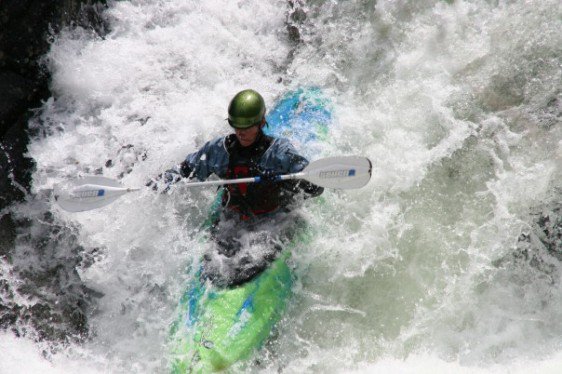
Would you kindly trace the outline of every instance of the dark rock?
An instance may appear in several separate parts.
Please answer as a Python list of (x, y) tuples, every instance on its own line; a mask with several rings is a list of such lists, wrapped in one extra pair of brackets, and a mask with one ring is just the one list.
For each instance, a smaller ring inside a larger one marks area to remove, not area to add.
[[(79, 244), (77, 234), (78, 229), (57, 223), (49, 212), (42, 213), (36, 212), (34, 218), (9, 216), (10, 226), (15, 228), (12, 240), (18, 249), (5, 258), (9, 263), (9, 274), (2, 274), (0, 281), (0, 329), (11, 329), (21, 335), (26, 335), (29, 331), (33, 331), (33, 336), (39, 340), (63, 342), (87, 337), (89, 332), (87, 317), (94, 307), (94, 300), (104, 295), (99, 292), (90, 289), (83, 284), (77, 269), (84, 269), (93, 264), (99, 248), (88, 250)], [(17, 303), (17, 298), (24, 298), (30, 301), (29, 305)]]
[[(15, 210), (5, 209), (18, 201), (38, 202), (29, 193), (34, 165), (32, 160), (26, 156), (29, 139), (28, 123), (42, 103), (52, 95), (49, 90), (50, 76), (42, 64), (42, 58), (48, 51), (54, 36), (65, 27), (81, 27), (101, 37), (108, 31), (107, 24), (102, 16), (105, 0), (0, 0), (0, 262), (3, 266), (0, 270), (0, 329), (9, 329), (19, 336), (26, 335), (30, 330), (40, 340), (65, 342), (72, 338), (85, 336), (88, 332), (86, 315), (92, 299), (101, 295), (84, 286), (76, 269), (93, 263), (94, 254), (88, 255), (86, 249), (77, 244), (75, 230), (55, 223), (47, 205), (33, 210), (35, 217), (18, 217)], [(28, 305), (16, 302), (21, 297), (34, 301)]]
[(33, 92), (34, 85), (30, 80), (18, 74), (11, 71), (2, 71), (0, 74), (0, 127), (7, 130), (9, 125), (11, 125), (17, 118), (19, 113), (26, 110), (30, 93)]
[(10, 261), (11, 249), (13, 248), (16, 235), (16, 229), (15, 224), (10, 214), (5, 214), (0, 217), (0, 259), (3, 258)]
[(549, 211), (541, 213), (537, 220), (538, 234), (539, 239), (549, 253), (561, 260), (562, 260), (562, 205), (553, 208)]
[(562, 206), (559, 202), (551, 205), (543, 207), (533, 215), (535, 216), (533, 224), (522, 232), (518, 238), (515, 250), (511, 253), (493, 262), (495, 266), (512, 266), (515, 264), (522, 266), (529, 266), (545, 274), (552, 274), (561, 269), (562, 255)]
[(82, 27), (103, 36), (108, 28), (101, 15), (105, 1), (83, 0), (66, 0), (62, 1), (42, 0), (2, 0), (0, 5), (0, 69), (0, 211), (14, 201), (22, 201), (30, 187), (30, 175), (33, 164), (32, 160), (25, 157), (28, 142), (27, 123), (33, 114), (32, 110), (41, 106), (42, 102), (51, 96), (48, 88), (50, 76), (41, 63), (41, 59), (48, 51), (52, 37), (64, 27)]
[(31, 181), (31, 175), (33, 166), (33, 162), (30, 158), (26, 157), (28, 139), (27, 136), (27, 124), (25, 118), (20, 118), (15, 124), (11, 126), (0, 141), (0, 210), (11, 204), (14, 201), (22, 201), (26, 195)]
[(304, 5), (302, 0), (289, 0), (289, 10), (286, 22), (287, 31), (289, 39), (294, 45), (296, 45), (302, 42), (300, 29), (307, 18), (307, 15), (304, 9)]

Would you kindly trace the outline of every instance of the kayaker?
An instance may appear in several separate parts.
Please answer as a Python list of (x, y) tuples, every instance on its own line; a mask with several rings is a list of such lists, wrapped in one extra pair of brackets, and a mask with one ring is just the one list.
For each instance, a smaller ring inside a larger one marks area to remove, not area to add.
[(234, 130), (233, 134), (216, 138), (208, 142), (196, 152), (189, 154), (182, 163), (167, 171), (156, 180), (148, 183), (156, 188), (165, 189), (183, 178), (195, 178), (204, 182), (212, 173), (223, 179), (230, 179), (261, 176), (263, 182), (259, 183), (226, 185), (222, 201), (226, 211), (238, 215), (241, 220), (248, 220), (289, 208), (296, 195), (301, 195), (305, 198), (318, 196), (323, 192), (323, 188), (302, 180), (277, 182), (273, 182), (274, 176), (299, 172), (308, 165), (308, 161), (296, 151), (292, 144), (286, 138), (275, 138), (264, 134), (263, 129), (267, 124), (265, 117), (266, 109), (263, 97), (256, 91), (248, 89), (237, 93), (229, 104), (227, 121)]
[[(232, 285), (242, 283), (262, 271), (277, 254), (281, 248), (279, 243), (291, 238), (298, 218), (290, 215), (291, 208), (299, 197), (306, 198), (319, 196), (323, 192), (323, 188), (304, 180), (274, 181), (275, 176), (300, 172), (308, 165), (308, 160), (297, 152), (288, 139), (268, 136), (262, 130), (267, 124), (265, 117), (266, 109), (263, 97), (256, 91), (248, 89), (237, 93), (231, 101), (228, 108), (228, 123), (234, 129), (234, 133), (216, 138), (208, 142), (196, 152), (189, 154), (184, 161), (149, 183), (154, 189), (166, 190), (173, 184), (184, 178), (203, 180), (214, 174), (223, 179), (231, 179), (260, 176), (263, 182), (257, 183), (224, 185), (222, 197), (222, 210), (210, 230), (212, 239), (218, 244), (218, 252), (221, 256), (206, 255), (203, 276), (223, 285)], [(251, 249), (260, 247), (259, 254), (251, 253)]]

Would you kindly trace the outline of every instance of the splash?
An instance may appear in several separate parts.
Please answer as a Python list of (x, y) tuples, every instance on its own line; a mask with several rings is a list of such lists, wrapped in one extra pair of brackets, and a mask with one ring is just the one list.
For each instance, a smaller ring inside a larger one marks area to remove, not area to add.
[[(53, 98), (45, 103), (35, 123), (37, 132), (28, 150), (38, 165), (33, 177), (36, 192), (80, 175), (95, 174), (118, 179), (125, 185), (137, 186), (179, 161), (210, 138), (227, 133), (225, 109), (232, 94), (251, 86), (263, 94), (269, 107), (287, 91), (303, 86), (319, 86), (333, 103), (333, 123), (321, 156), (361, 154), (373, 160), (373, 180), (366, 188), (350, 192), (330, 191), (324, 195), (325, 204), (308, 204), (302, 212), (317, 236), (307, 249), (294, 254), (299, 278), (294, 298), (275, 338), (260, 352), (260, 363), (242, 363), (239, 370), (302, 372), (397, 370), (486, 371), (551, 369), (559, 365), (562, 328), (558, 223), (562, 174), (561, 71), (562, 40), (557, 1), (415, 1), (273, 1), (146, 1), (114, 2), (106, 13), (112, 30), (103, 40), (80, 30), (61, 32), (46, 57), (53, 75)], [(114, 372), (166, 372), (164, 341), (187, 275), (183, 270), (205, 250), (196, 236), (215, 194), (209, 190), (188, 190), (180, 186), (166, 196), (145, 192), (89, 214), (68, 214), (52, 205), (23, 204), (15, 210), (20, 217), (38, 217), (41, 209), (51, 211), (53, 224), (71, 231), (52, 247), (56, 253), (67, 253), (72, 260), (89, 253), (87, 263), (75, 262), (77, 282), (96, 292), (87, 316), (88, 338), (61, 348), (50, 360), (61, 373), (84, 357)], [(31, 247), (25, 237), (41, 223), (34, 221), (19, 232), (20, 248)], [(30, 250), (20, 266), (33, 266), (44, 255)], [(37, 358), (23, 342), (15, 353)], [(3, 273), (2, 278), (15, 282), (23, 275)]]

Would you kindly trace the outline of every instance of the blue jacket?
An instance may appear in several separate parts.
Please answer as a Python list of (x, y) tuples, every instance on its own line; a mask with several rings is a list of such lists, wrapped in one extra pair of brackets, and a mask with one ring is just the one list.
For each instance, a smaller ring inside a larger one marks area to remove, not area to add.
[[(214, 174), (223, 179), (239, 178), (246, 176), (261, 176), (265, 177), (263, 181), (259, 183), (228, 185), (224, 187), (223, 206), (232, 212), (237, 212), (241, 218), (253, 217), (277, 211), (281, 208), (290, 210), (290, 206), (295, 202), (294, 197), (301, 194), (305, 198), (319, 196), (324, 189), (305, 180), (292, 180), (271, 182), (269, 178), (273, 176), (300, 172), (308, 165), (308, 161), (298, 153), (287, 139), (268, 137), (261, 133), (255, 142), (247, 147), (241, 147), (234, 133), (225, 137), (220, 137), (206, 143), (201, 149), (196, 152), (189, 154), (183, 162), (166, 171), (162, 176), (166, 191), (170, 185), (184, 178), (196, 178), (202, 181)], [(154, 181), (148, 183), (156, 189), (159, 183), (153, 185)]]
[[(229, 162), (229, 154), (225, 144), (227, 137), (222, 136), (214, 139), (208, 142), (200, 149), (196, 152), (189, 154), (183, 162), (166, 171), (163, 179), (168, 183), (177, 181), (180, 177), (194, 177), (202, 181), (208, 178), (212, 174), (216, 174), (220, 179), (225, 178)], [(269, 171), (278, 174), (288, 174), (302, 171), (309, 163), (304, 157), (300, 155), (289, 141), (284, 138), (274, 138), (273, 142), (260, 159), (259, 164), (260, 169)]]

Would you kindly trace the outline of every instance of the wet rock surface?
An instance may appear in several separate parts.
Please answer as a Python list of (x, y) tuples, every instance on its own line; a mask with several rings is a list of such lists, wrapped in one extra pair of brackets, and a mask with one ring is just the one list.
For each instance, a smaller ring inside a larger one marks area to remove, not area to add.
[(37, 0), (7, 0), (0, 2), (0, 64), (0, 211), (15, 201), (20, 201), (25, 198), (31, 181), (32, 160), (25, 156), (28, 141), (27, 130), (27, 122), (33, 115), (33, 110), (41, 106), (42, 101), (50, 98), (49, 85), (49, 75), (40, 61), (49, 48), (52, 36), (65, 27), (84, 27), (103, 36), (108, 26), (101, 16), (104, 6), (102, 2), (89, 0), (69, 0), (59, 1)]
[(77, 269), (85, 268), (92, 264), (98, 249), (87, 250), (77, 243), (77, 229), (66, 227), (54, 221), (51, 213), (44, 211), (33, 217), (15, 218), (6, 215), (11, 222), (3, 222), (5, 227), (11, 227), (11, 235), (15, 243), (15, 251), (3, 252), (0, 264), (0, 329), (13, 331), (17, 336), (29, 336), (39, 340), (66, 342), (87, 337), (89, 332), (86, 317), (93, 307), (92, 300), (100, 295), (83, 284)]
[(508, 255), (494, 262), (494, 266), (508, 266), (531, 267), (543, 274), (550, 275), (560, 271), (560, 261), (562, 261), (562, 204), (558, 203), (551, 206), (546, 206), (539, 209), (533, 215), (533, 223), (527, 228), (523, 230), (518, 238), (515, 250)]
[[(47, 207), (39, 207), (33, 218), (17, 216), (10, 206), (24, 200), (32, 201), (33, 197), (29, 195), (33, 161), (26, 156), (28, 141), (28, 121), (51, 94), (49, 90), (50, 77), (42, 63), (43, 56), (48, 52), (53, 36), (65, 27), (82, 27), (102, 36), (107, 32), (107, 24), (102, 16), (105, 1), (85, 0), (5, 0), (0, 3), (0, 329), (13, 331), (17, 335), (27, 335), (39, 340), (66, 342), (75, 338), (84, 338), (88, 333), (86, 314), (96, 293), (84, 286), (76, 270), (91, 263), (87, 258), (92, 252), (77, 245), (75, 230), (55, 223)], [(61, 241), (65, 242), (64, 246), (59, 245)], [(69, 248), (66, 252), (60, 248)]]

